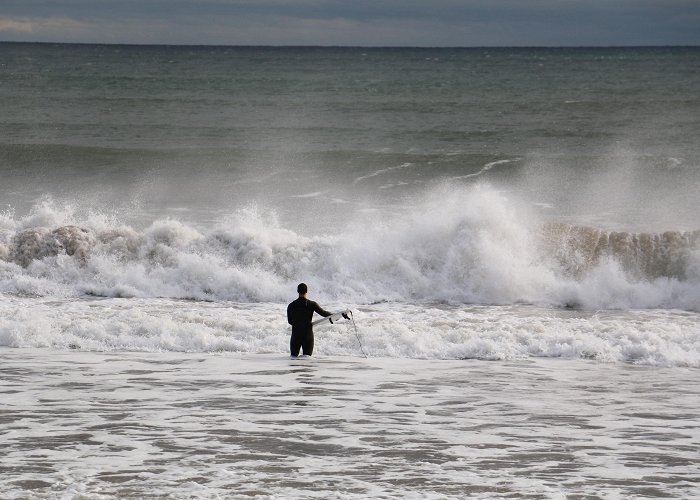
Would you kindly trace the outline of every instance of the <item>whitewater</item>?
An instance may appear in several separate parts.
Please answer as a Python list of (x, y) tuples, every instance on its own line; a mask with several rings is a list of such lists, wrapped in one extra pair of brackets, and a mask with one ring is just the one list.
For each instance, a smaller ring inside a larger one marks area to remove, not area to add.
[[(4, 214), (0, 244), (1, 288), (5, 296), (0, 327), (0, 344), (15, 347), (48, 347), (99, 350), (285, 352), (288, 333), (283, 309), (299, 281), (309, 281), (315, 298), (332, 309), (352, 308), (370, 352), (375, 356), (451, 359), (517, 359), (531, 356), (581, 358), (661, 365), (700, 366), (697, 313), (700, 309), (700, 257), (698, 232), (660, 234), (607, 233), (577, 226), (544, 224), (529, 217), (503, 194), (485, 186), (459, 189), (442, 187), (407, 214), (366, 227), (347, 225), (340, 234), (305, 237), (279, 226), (273, 214), (246, 208), (209, 228), (200, 229), (173, 219), (157, 220), (140, 231), (98, 213), (79, 218), (69, 206), (59, 210), (45, 202), (23, 217)], [(357, 348), (347, 328), (337, 328), (324, 335), (318, 352), (335, 355), (357, 355)]]

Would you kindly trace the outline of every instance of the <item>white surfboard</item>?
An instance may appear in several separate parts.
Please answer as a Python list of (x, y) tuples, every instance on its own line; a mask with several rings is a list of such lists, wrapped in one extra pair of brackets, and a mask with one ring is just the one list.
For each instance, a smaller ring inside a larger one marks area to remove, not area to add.
[(339, 320), (343, 317), (343, 314), (350, 314), (350, 310), (346, 308), (346, 310), (332, 314), (331, 316), (321, 318), (321, 319), (315, 321), (310, 325), (315, 326), (320, 325), (324, 323), (328, 323), (332, 324)]

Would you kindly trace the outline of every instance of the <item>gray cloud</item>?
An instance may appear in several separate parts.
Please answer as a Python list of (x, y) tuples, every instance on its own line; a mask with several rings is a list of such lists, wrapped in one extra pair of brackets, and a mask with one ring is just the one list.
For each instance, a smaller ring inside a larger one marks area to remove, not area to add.
[(517, 45), (664, 45), (700, 43), (700, 2), (688, 0), (495, 0), (488, 1), (464, 0), (353, 0), (121, 0), (4, 0), (0, 6), (0, 40), (157, 43), (234, 44), (389, 45)]

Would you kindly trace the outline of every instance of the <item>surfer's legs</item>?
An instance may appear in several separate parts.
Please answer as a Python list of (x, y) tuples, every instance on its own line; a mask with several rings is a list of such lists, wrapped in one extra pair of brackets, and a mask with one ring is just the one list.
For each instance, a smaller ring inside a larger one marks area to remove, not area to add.
[(303, 354), (306, 355), (311, 356), (313, 351), (314, 343), (314, 337), (312, 333), (310, 333), (306, 335), (302, 341)]
[(300, 349), (302, 346), (302, 337), (298, 335), (292, 335), (290, 341), (290, 352), (292, 357), (297, 357), (299, 354)]
[(300, 349), (303, 349), (303, 354), (308, 356), (312, 355), (314, 344), (314, 337), (312, 332), (308, 332), (296, 333), (292, 333), (290, 341), (290, 352), (292, 357), (298, 357)]

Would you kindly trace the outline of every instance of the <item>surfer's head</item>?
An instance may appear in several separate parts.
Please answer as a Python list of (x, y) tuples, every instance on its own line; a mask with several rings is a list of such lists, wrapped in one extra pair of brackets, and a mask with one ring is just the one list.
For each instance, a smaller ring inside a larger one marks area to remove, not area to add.
[(299, 295), (304, 295), (307, 293), (308, 289), (306, 284), (304, 283), (300, 283), (297, 287), (297, 291)]

